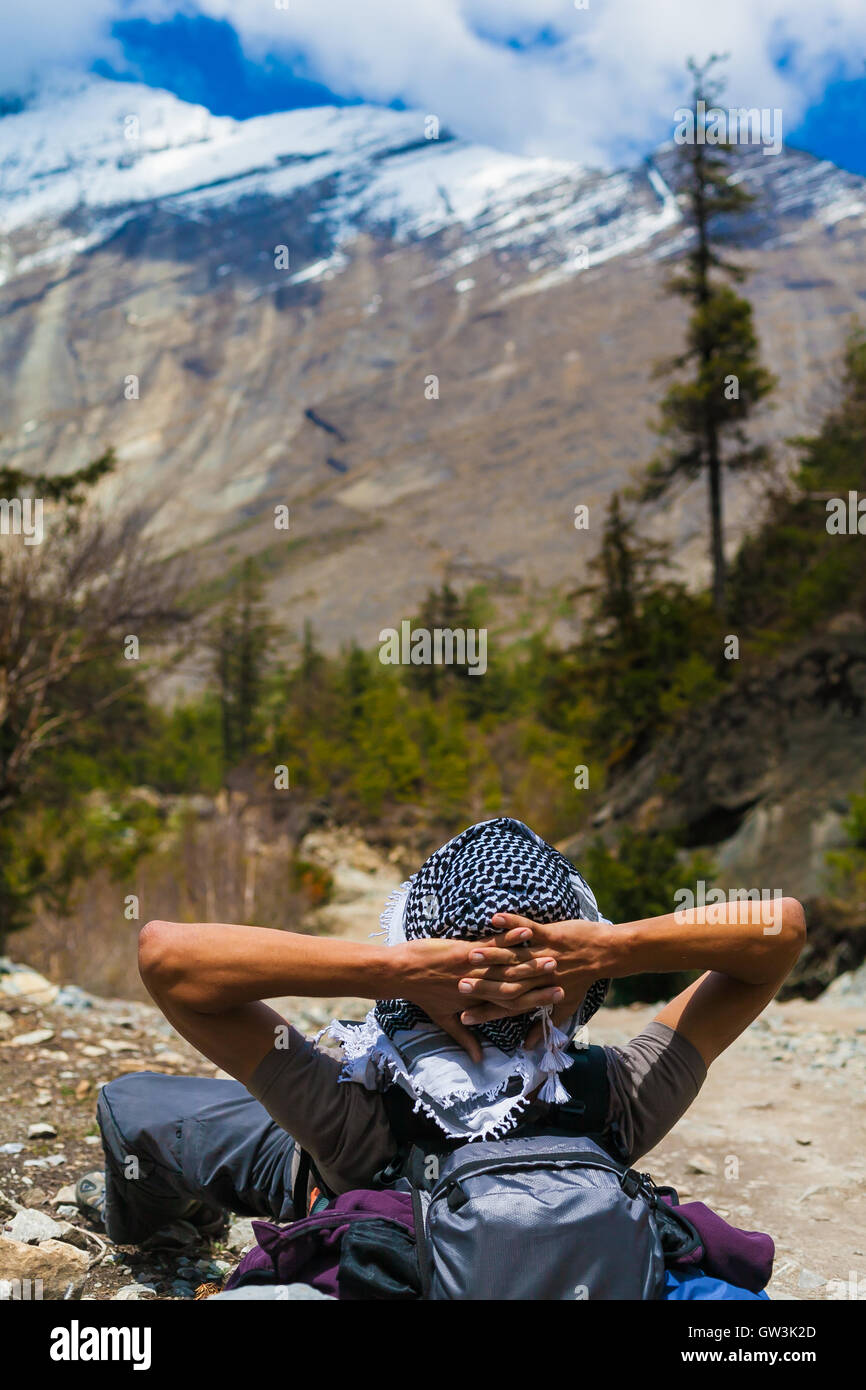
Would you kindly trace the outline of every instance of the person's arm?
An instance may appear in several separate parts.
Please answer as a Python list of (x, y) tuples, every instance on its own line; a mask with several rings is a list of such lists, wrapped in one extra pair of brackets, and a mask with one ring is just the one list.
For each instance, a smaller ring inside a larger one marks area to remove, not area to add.
[[(478, 1058), (477, 1041), (456, 1016), (462, 1001), (457, 988), (461, 975), (470, 968), (468, 957), (474, 943), (460, 940), (420, 940), (393, 947), (317, 937), (244, 925), (151, 921), (140, 932), (139, 965), (143, 981), (159, 1007), (177, 1030), (220, 1067), (245, 1082), (272, 1046), (284, 1019), (261, 1000), (291, 994), (314, 997), (348, 995), (368, 999), (403, 997), (413, 1000)], [(500, 938), (509, 958), (497, 968), (500, 975), (531, 1007), (563, 998), (562, 988), (551, 981), (552, 965), (545, 968), (543, 954), (532, 955), (519, 944), (531, 938), (531, 927), (521, 924)], [(487, 980), (496, 998), (495, 981)]]
[[(531, 952), (545, 951), (557, 957), (556, 977), (566, 994), (555, 1015), (559, 1020), (572, 1016), (592, 981), (604, 977), (621, 978), (633, 974), (696, 970), (707, 972), (662, 1009), (656, 1019), (684, 1033), (702, 1054), (707, 1065), (758, 1015), (779, 988), (802, 950), (806, 929), (803, 908), (795, 898), (715, 904), (616, 925), (576, 920), (541, 926), (514, 914), (499, 914), (493, 921), (510, 929), (522, 924), (532, 927)], [(501, 1016), (501, 1007), (482, 971), (486, 947), (475, 947), (476, 978), (461, 983), (461, 992), (473, 998), (473, 1005), (463, 1011), (461, 1021), (468, 1025)]]

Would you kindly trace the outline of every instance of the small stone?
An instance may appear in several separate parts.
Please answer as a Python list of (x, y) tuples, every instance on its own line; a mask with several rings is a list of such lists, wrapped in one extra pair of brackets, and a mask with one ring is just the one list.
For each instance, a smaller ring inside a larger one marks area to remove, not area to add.
[(29, 1126), (27, 1137), (31, 1139), (52, 1138), (57, 1137), (57, 1130), (53, 1125), (47, 1122), (38, 1122)]
[(236, 1218), (231, 1221), (225, 1241), (226, 1247), (236, 1253), (241, 1253), (250, 1246), (256, 1244), (256, 1238), (251, 1219), (246, 1218)]
[(802, 1268), (798, 1280), (798, 1288), (805, 1290), (814, 1290), (824, 1287), (826, 1281), (824, 1277), (815, 1271), (810, 1270), (806, 1268)]
[(156, 1296), (158, 1290), (151, 1285), (140, 1283), (132, 1283), (123, 1286), (113, 1297), (113, 1301), (138, 1301), (143, 1300), (150, 1296)]
[(75, 1095), (76, 1099), (81, 1100), (86, 1098), (90, 1089), (90, 1082), (86, 1079), (81, 1079), (77, 1084), (75, 1088)]
[(135, 1052), (139, 1050), (137, 1045), (127, 1040), (114, 1040), (106, 1038), (101, 1038), (99, 1046), (106, 1051), (112, 1054)]
[(193, 1298), (195, 1293), (194, 1287), (185, 1281), (181, 1280), (174, 1280), (170, 1286), (170, 1292), (174, 1297), (185, 1298)]
[(47, 1239), (60, 1239), (63, 1233), (61, 1225), (45, 1213), (38, 1210), (26, 1210), (17, 1212), (4, 1228), (6, 1236), (26, 1244), (36, 1244)]
[(31, 1138), (57, 1138), (57, 1130), (45, 1120), (38, 1120), (35, 1125), (31, 1125), (26, 1133), (26, 1137)]
[(0, 1155), (14, 1155), (23, 1151), (25, 1147), (23, 1143), (13, 1142), (7, 1142), (0, 1146)]
[(37, 1095), (34, 1100), (34, 1104), (39, 1107), (43, 1107), (52, 1103), (53, 1098), (50, 1093), (43, 1093)]
[(66, 985), (59, 989), (55, 1003), (71, 1010), (85, 1010), (93, 1007), (93, 997), (89, 995), (79, 987), (74, 985)]
[(36, 1046), (50, 1040), (54, 1035), (54, 1030), (49, 1028), (42, 1028), (19, 1034), (3, 1045), (9, 1047), (19, 1047)]
[(0, 1032), (11, 1031), (14, 1027), (14, 1020), (10, 1014), (0, 1009)]
[(155, 1058), (165, 1065), (181, 1067), (187, 1065), (187, 1060), (179, 1052), (167, 1050), (160, 1050), (155, 1053)]
[(831, 1184), (823, 1183), (817, 1183), (807, 1188), (796, 1200), (795, 1204), (799, 1205), (817, 1195), (824, 1194), (831, 1194), (835, 1195), (836, 1190)]
[(692, 1174), (702, 1174), (711, 1176), (715, 1176), (717, 1170), (717, 1166), (714, 1160), (707, 1155), (699, 1154), (695, 1154), (685, 1163), (685, 1172)]
[(91, 1058), (101, 1057), (106, 1055), (106, 1049), (92, 1045), (84, 1045), (80, 1050), (83, 1056)]

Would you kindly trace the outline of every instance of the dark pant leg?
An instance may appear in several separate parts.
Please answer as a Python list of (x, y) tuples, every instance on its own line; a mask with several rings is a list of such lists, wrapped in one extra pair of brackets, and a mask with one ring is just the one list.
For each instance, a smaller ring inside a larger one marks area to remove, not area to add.
[(196, 1200), (243, 1215), (285, 1222), (294, 1218), (291, 1196), (294, 1141), (239, 1082), (142, 1072), (120, 1077), (102, 1087), (96, 1109), (105, 1153), (106, 1189), (105, 1224), (110, 1239), (122, 1244), (139, 1243), (171, 1221), (184, 1216)]

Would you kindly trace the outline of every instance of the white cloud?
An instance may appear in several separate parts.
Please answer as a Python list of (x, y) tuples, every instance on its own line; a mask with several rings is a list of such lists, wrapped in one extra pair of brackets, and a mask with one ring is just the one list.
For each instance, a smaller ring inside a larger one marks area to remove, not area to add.
[[(712, 8), (689, 0), (590, 0), (586, 11), (567, 0), (289, 0), (286, 9), (277, 9), (277, 0), (197, 0), (201, 12), (234, 23), (250, 57), (301, 51), (311, 74), (341, 92), (381, 102), (400, 97), (469, 136), (512, 150), (609, 163), (665, 138), (687, 89), (683, 65), (688, 54), (701, 58), (711, 51), (730, 51), (728, 100), (735, 105), (782, 107), (785, 130), (790, 130), (825, 86), (828, 75), (841, 64), (849, 76), (862, 75), (866, 41), (866, 7), (861, 0), (732, 0)], [(25, 60), (41, 49), (42, 57), (78, 59), (90, 42), (95, 52), (109, 15), (123, 13), (122, 0), (76, 0), (75, 7), (58, 0), (29, 0), (12, 27)], [(517, 52), (498, 41), (515, 35), (524, 42), (546, 27), (565, 37), (559, 45)], [(176, 7), (164, 0), (138, 0), (134, 13), (162, 18)], [(0, 57), (0, 84), (8, 81), (9, 61)], [(782, 52), (788, 56), (783, 72), (775, 65)]]
[(44, 67), (62, 64), (86, 66), (96, 53), (106, 51), (106, 35), (111, 21), (118, 13), (118, 0), (75, 0), (74, 4), (63, 0), (2, 0), (2, 14), (0, 54), (0, 92), (21, 92)]

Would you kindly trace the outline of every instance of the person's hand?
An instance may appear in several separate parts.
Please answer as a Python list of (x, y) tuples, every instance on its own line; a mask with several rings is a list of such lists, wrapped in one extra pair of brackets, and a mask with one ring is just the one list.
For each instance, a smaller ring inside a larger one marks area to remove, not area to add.
[[(423, 938), (400, 945), (400, 973), (404, 981), (401, 992), (462, 1045), (474, 1062), (481, 1059), (481, 1045), (460, 1015), (465, 995), (471, 993), (477, 981), (483, 981), (486, 1001), (493, 1001), (494, 1017), (525, 1012), (541, 1006), (560, 1003), (564, 996), (562, 988), (551, 981), (556, 965), (553, 954), (543, 951), (533, 952), (528, 945), (532, 938), (533, 925), (523, 919), (496, 936), (496, 945), (486, 945), (484, 949), (495, 954), (475, 964), (470, 958), (479, 948), (479, 941), (444, 938)], [(464, 981), (469, 982), (469, 990), (457, 988)]]
[[(556, 1023), (567, 1021), (578, 1009), (590, 985), (607, 973), (610, 945), (610, 929), (607, 924), (582, 920), (570, 920), (549, 924), (539, 924), (514, 913), (498, 913), (491, 920), (491, 924), (510, 935), (524, 927), (532, 932), (524, 949), (527, 954), (544, 960), (555, 959), (554, 979), (562, 992), (561, 1000), (548, 1000), (554, 1004), (553, 1018)], [(495, 945), (476, 941), (469, 956), (474, 969), (460, 982), (460, 991), (472, 996), (472, 1005), (461, 1012), (460, 1021), (465, 1025), (472, 1025), (526, 1012), (529, 1004), (502, 982), (502, 964), (498, 951), (501, 935)], [(534, 1046), (543, 1035), (540, 1019), (527, 1036), (526, 1046)]]

